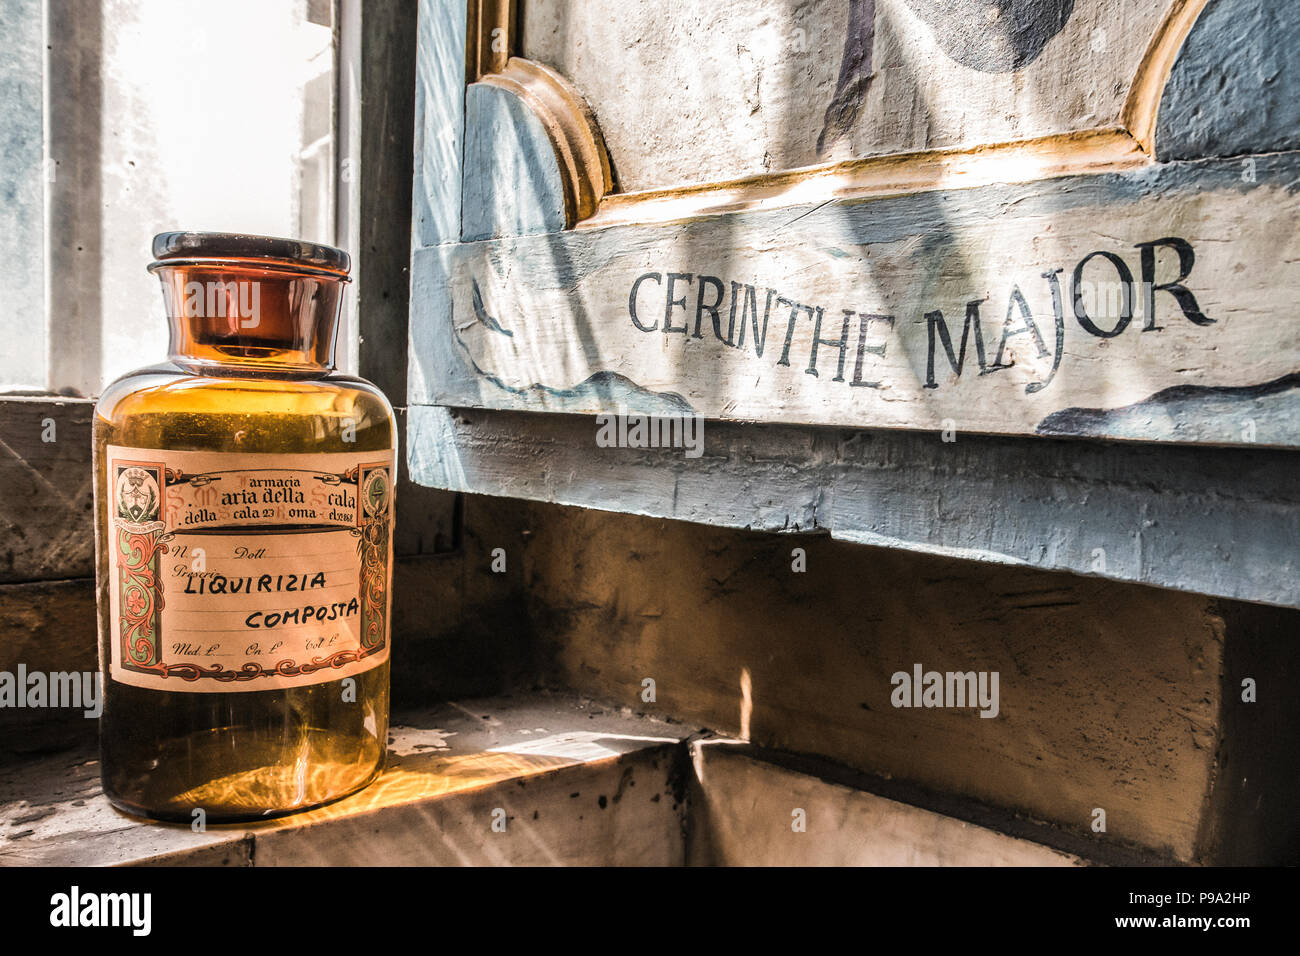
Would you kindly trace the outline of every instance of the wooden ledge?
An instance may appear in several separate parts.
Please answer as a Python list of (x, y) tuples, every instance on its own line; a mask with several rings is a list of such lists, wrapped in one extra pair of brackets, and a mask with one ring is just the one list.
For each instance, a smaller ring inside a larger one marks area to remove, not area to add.
[[(390, 865), (591, 863), (669, 865), (682, 863), (681, 827), (684, 813), (679, 744), (693, 729), (611, 709), (572, 695), (535, 695), (444, 704), (424, 712), (396, 715), (390, 732), (389, 766), (376, 782), (358, 794), (316, 810), (252, 825), (214, 825), (198, 834), (185, 825), (144, 820), (114, 809), (100, 791), (98, 752), (88, 747), (0, 767), (0, 865), (260, 865)], [(505, 832), (492, 828), (504, 810)]]
[(769, 751), (735, 740), (697, 734), (687, 725), (634, 715), (571, 695), (536, 694), (454, 703), (399, 718), (390, 735), (389, 767), (370, 788), (323, 808), (263, 823), (209, 827), (205, 832), (133, 817), (110, 806), (100, 789), (97, 753), (87, 747), (0, 767), (0, 866), (565, 865), (653, 866), (990, 865), (1069, 866), (1086, 862), (1081, 854), (1037, 841), (1053, 836), (1043, 827), (974, 820), (960, 807), (927, 809), (907, 801), (907, 793), (878, 793), (881, 782), (822, 760)]

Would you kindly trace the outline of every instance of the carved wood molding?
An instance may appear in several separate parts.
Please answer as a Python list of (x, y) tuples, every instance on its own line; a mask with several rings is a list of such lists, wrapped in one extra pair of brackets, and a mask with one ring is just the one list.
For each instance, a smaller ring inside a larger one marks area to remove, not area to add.
[(514, 0), (468, 0), (466, 83), (474, 83), (490, 73), (503, 71), (515, 45), (517, 29), (517, 8)]
[(1135, 138), (1124, 129), (1099, 129), (1017, 142), (895, 154), (721, 182), (670, 189), (608, 195), (595, 216), (579, 224), (584, 228), (636, 223), (649, 223), (794, 205), (808, 202), (842, 200), (1009, 183), (1024, 183), (1069, 174), (1118, 171), (1148, 164), (1152, 160)]
[(1122, 113), (1123, 126), (1137, 141), (1150, 158), (1154, 161), (1154, 140), (1159, 104), (1178, 53), (1209, 0), (1176, 0), (1150, 41), (1130, 88)]
[(1175, 0), (1148, 44), (1121, 111), (1121, 125), (1000, 143), (884, 155), (709, 183), (623, 193), (615, 193), (609, 156), (594, 115), (579, 91), (557, 71), (515, 55), (518, 22), (516, 0), (470, 0), (466, 80), (504, 88), (525, 101), (543, 125), (556, 153), (564, 182), (566, 218), (568, 228), (661, 222), (789, 205), (818, 200), (840, 200), (1035, 180), (1064, 175), (1121, 171), (1155, 163), (1154, 140), (1160, 100), (1177, 54), (1209, 0)]
[(612, 187), (612, 172), (604, 142), (591, 110), (573, 86), (556, 72), (540, 64), (518, 57), (510, 57), (502, 70), (481, 76), (479, 82), (509, 91), (526, 103), (541, 123), (555, 151), (565, 192), (566, 223), (570, 227), (593, 216)]
[(541, 64), (513, 55), (517, 25), (516, 4), (511, 0), (472, 0), (469, 9), (467, 80), (505, 89), (525, 103), (542, 125), (555, 152), (563, 183), (566, 224), (570, 228), (594, 215), (613, 186), (612, 171), (606, 147), (592, 111), (576, 88), (557, 72)]

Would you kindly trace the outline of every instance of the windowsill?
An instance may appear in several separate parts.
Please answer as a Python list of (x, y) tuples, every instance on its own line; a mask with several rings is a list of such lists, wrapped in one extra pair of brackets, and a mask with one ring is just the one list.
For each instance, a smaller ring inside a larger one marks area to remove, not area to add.
[(865, 790), (828, 764), (765, 751), (738, 740), (701, 736), (685, 725), (617, 711), (571, 694), (538, 694), (452, 703), (400, 717), (390, 735), (389, 766), (376, 782), (356, 795), (315, 810), (253, 825), (212, 826), (198, 834), (185, 825), (150, 822), (118, 811), (101, 795), (97, 754), (87, 746), (0, 767), (0, 865), (212, 865), (654, 865), (1079, 865), (1080, 856), (1011, 834)]
[(570, 695), (535, 695), (446, 704), (420, 713), (396, 715), (391, 729), (388, 766), (378, 780), (359, 793), (316, 810), (251, 825), (213, 825), (198, 834), (188, 826), (146, 820), (116, 810), (101, 793), (97, 751), (88, 746), (0, 767), (0, 865), (212, 865), (413, 864), (680, 863), (683, 802), (674, 769), (682, 753), (679, 745), (692, 731), (682, 725), (617, 712)]

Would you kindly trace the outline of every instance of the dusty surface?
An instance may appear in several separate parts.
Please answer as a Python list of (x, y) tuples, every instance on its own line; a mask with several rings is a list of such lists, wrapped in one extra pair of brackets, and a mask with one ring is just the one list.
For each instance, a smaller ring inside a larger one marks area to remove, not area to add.
[(694, 767), (688, 861), (696, 865), (763, 866), (1067, 866), (1082, 863), (1078, 857), (987, 828), (773, 764), (731, 741), (702, 741), (691, 745)]
[[(81, 746), (0, 767), (0, 865), (105, 865), (179, 863), (208, 865), (532, 863), (681, 863), (684, 852), (681, 835), (684, 806), (676, 776), (676, 745), (691, 732), (687, 727), (620, 712), (571, 695), (542, 695), (457, 701), (394, 717), (387, 768), (376, 782), (355, 795), (315, 810), (257, 824), (212, 826), (198, 833), (189, 826), (147, 821), (116, 810), (101, 793), (97, 753)], [(504, 821), (504, 829), (492, 829), (494, 814)]]
[[(772, 748), (822, 755), (851, 767), (1019, 813), (1107, 843), (1137, 845), (1180, 860), (1193, 860), (1213, 779), (1220, 718), (1223, 625), (1206, 598), (1024, 569), (982, 565), (848, 545), (821, 538), (757, 535), (635, 517), (546, 508), (528, 544), (527, 591), (541, 636), (555, 656), (553, 679), (652, 713), (670, 714)], [(972, 709), (894, 708), (890, 675), (918, 664), (935, 671), (998, 671), (1001, 707), (996, 718), (983, 719)], [(807, 572), (791, 571), (794, 547), (806, 549)], [(1092, 832), (1097, 807), (1106, 811), (1106, 834)], [(655, 681), (655, 702), (643, 701), (645, 679)]]

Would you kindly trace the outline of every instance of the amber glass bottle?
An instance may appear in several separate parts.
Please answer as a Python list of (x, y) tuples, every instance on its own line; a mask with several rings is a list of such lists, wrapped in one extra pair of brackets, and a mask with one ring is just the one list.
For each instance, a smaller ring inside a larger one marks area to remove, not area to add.
[(361, 789), (379, 773), (385, 751), (388, 719), (390, 594), (396, 433), (391, 406), (374, 385), (333, 371), (334, 340), (350, 259), (339, 249), (287, 239), (212, 233), (166, 233), (154, 238), (152, 270), (162, 281), (171, 333), (169, 361), (130, 373), (107, 387), (96, 408), (94, 434), (100, 663), (104, 682), (101, 743), (103, 785), (108, 798), (125, 810), (165, 820), (254, 820), (308, 808)]

